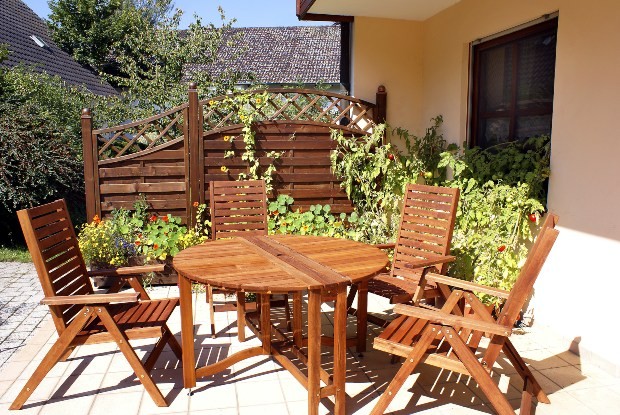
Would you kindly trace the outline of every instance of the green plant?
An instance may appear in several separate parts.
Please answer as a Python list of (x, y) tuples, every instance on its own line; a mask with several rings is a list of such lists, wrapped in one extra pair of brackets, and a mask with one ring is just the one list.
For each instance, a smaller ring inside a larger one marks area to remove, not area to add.
[(279, 195), (276, 200), (270, 202), (268, 207), (269, 215), (268, 228), (270, 233), (287, 234), (312, 235), (318, 235), (336, 237), (346, 237), (350, 235), (348, 228), (349, 219), (345, 213), (335, 216), (331, 212), (331, 207), (328, 205), (311, 205), (307, 211), (303, 212), (299, 209), (291, 212), (290, 208), (294, 201), (293, 198), (287, 195)]
[(0, 246), (0, 262), (18, 262), (27, 263), (32, 261), (29, 251), (25, 248), (19, 247), (10, 247)]
[(550, 142), (548, 137), (535, 137), (524, 141), (509, 143), (483, 150), (478, 148), (461, 150), (455, 145), (448, 145), (439, 131), (443, 119), (439, 116), (434, 118), (424, 137), (417, 138), (401, 128), (393, 131), (404, 142), (408, 153), (402, 154), (394, 144), (382, 144), (384, 126), (377, 126), (371, 136), (345, 138), (342, 133), (334, 132), (332, 136), (337, 142), (337, 149), (332, 154), (332, 168), (355, 206), (358, 213), (349, 226), (349, 237), (372, 243), (381, 243), (395, 238), (403, 191), (406, 182), (415, 182), (460, 188), (461, 194), (452, 243), (452, 252), (458, 258), (450, 267), (449, 274), (504, 289), (511, 288), (527, 255), (528, 249), (537, 231), (536, 223), (545, 210), (546, 194), (546, 182), (550, 172), (549, 162)]
[[(238, 175), (237, 180), (254, 179), (252, 180), (264, 179), (267, 191), (271, 191), (273, 187), (273, 176), (276, 171), (275, 162), (281, 157), (283, 153), (275, 151), (266, 152), (265, 156), (273, 161), (268, 166), (261, 166), (259, 158), (257, 155), (255, 132), (253, 125), (261, 116), (261, 111), (267, 107), (268, 103), (269, 95), (267, 91), (259, 92), (250, 92), (246, 93), (237, 93), (229, 95), (220, 100), (210, 100), (208, 103), (209, 107), (217, 108), (217, 110), (227, 114), (233, 114), (232, 118), (232, 122), (237, 122), (243, 124), (242, 133), (240, 137), (244, 142), (244, 151), (240, 158), (248, 164), (248, 173), (243, 172)], [(233, 136), (225, 136), (224, 140), (230, 144), (231, 150), (225, 151), (224, 158), (229, 158), (235, 156), (234, 145), (235, 139), (239, 137)], [(222, 172), (227, 172), (228, 168), (224, 164), (221, 168)]]

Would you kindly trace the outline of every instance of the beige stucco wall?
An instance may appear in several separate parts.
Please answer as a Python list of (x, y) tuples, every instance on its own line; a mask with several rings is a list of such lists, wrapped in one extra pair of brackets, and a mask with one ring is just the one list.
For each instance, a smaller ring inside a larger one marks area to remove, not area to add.
[[(352, 91), (353, 96), (373, 102), (379, 85), (398, 85), (398, 88), (392, 88), (388, 95), (390, 101), (388, 119), (399, 120), (394, 126), (402, 126), (406, 128), (412, 128), (419, 125), (423, 107), (422, 96), (422, 67), (423, 59), (422, 24), (418, 22), (386, 19), (357, 18), (354, 26), (352, 64), (354, 81)], [(407, 103), (407, 105), (398, 105), (398, 103)]]
[[(383, 82), (388, 92), (388, 119), (392, 124), (405, 126), (417, 132), (422, 132), (431, 116), (444, 115), (444, 134), (449, 140), (460, 144), (466, 139), (469, 68), (469, 45), (472, 41), (538, 18), (546, 13), (559, 11), (552, 145), (552, 176), (550, 183), (549, 208), (559, 215), (561, 235), (536, 286), (535, 306), (536, 324), (548, 325), (567, 339), (567, 345), (576, 338), (584, 360), (613, 363), (620, 375), (620, 358), (609, 336), (617, 310), (616, 297), (620, 287), (620, 269), (613, 260), (620, 256), (620, 138), (618, 124), (620, 104), (620, 2), (613, 0), (591, 2), (572, 0), (522, 0), (518, 2), (503, 0), (464, 0), (422, 23), (356, 17), (354, 28), (354, 90), (365, 93)], [(402, 56), (416, 63), (416, 70), (402, 71)], [(398, 27), (401, 36), (407, 27), (412, 27), (409, 37), (391, 36)], [(378, 49), (384, 57), (379, 63), (376, 59)], [(367, 39), (375, 40), (368, 49)], [(379, 48), (379, 40), (387, 45)]]

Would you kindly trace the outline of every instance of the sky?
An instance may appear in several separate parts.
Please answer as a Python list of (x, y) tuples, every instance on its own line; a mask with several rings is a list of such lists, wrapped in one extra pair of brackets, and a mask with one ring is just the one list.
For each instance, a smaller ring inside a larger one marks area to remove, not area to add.
[[(295, 14), (295, 0), (173, 0), (176, 7), (184, 11), (180, 28), (185, 28), (193, 19), (194, 12), (202, 18), (203, 25), (212, 22), (217, 26), (220, 22), (218, 6), (223, 8), (227, 19), (238, 19), (234, 26), (241, 27), (282, 26), (315, 25), (328, 25), (330, 22), (299, 22)], [(42, 18), (46, 18), (49, 14), (48, 0), (22, 0)]]

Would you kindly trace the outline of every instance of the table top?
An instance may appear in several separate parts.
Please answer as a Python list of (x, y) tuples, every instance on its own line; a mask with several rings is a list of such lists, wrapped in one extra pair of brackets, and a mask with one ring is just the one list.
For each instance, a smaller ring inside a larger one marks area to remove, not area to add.
[(373, 246), (349, 240), (315, 236), (281, 235), (239, 237), (211, 241), (185, 249), (174, 257), (173, 266), (180, 275), (194, 281), (239, 291), (284, 293), (312, 289), (327, 289), (343, 284), (357, 283), (384, 271), (389, 264), (389, 260), (385, 252)]

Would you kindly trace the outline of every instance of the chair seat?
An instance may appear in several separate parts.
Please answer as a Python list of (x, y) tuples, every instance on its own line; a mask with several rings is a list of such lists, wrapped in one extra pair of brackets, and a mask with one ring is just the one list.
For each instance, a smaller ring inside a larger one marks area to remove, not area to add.
[[(110, 313), (118, 326), (122, 331), (126, 331), (128, 336), (132, 339), (131, 330), (150, 328), (159, 328), (163, 327), (179, 302), (179, 298), (171, 298), (169, 299), (143, 301), (135, 303), (119, 304), (113, 305), (109, 307)], [(94, 318), (77, 336), (91, 336), (98, 333), (108, 332), (99, 318)]]
[[(422, 330), (429, 324), (427, 320), (401, 315), (392, 321), (381, 334), (374, 339), (373, 345), (374, 349), (386, 352), (401, 357), (408, 357), (421, 337)], [(466, 369), (455, 354), (450, 352), (450, 345), (446, 342), (442, 342), (442, 335), (438, 335), (428, 347), (421, 362), (434, 366), (447, 368), (452, 371), (464, 374), (468, 374)], [(468, 345), (474, 352), (481, 338), (474, 335), (469, 340)], [(462, 336), (469, 337), (469, 333), (461, 333)]]
[[(418, 286), (417, 282), (394, 277), (387, 274), (380, 274), (369, 281), (368, 292), (389, 299), (391, 304), (405, 303), (411, 300)], [(427, 286), (424, 295), (426, 299), (437, 295), (435, 287)]]

